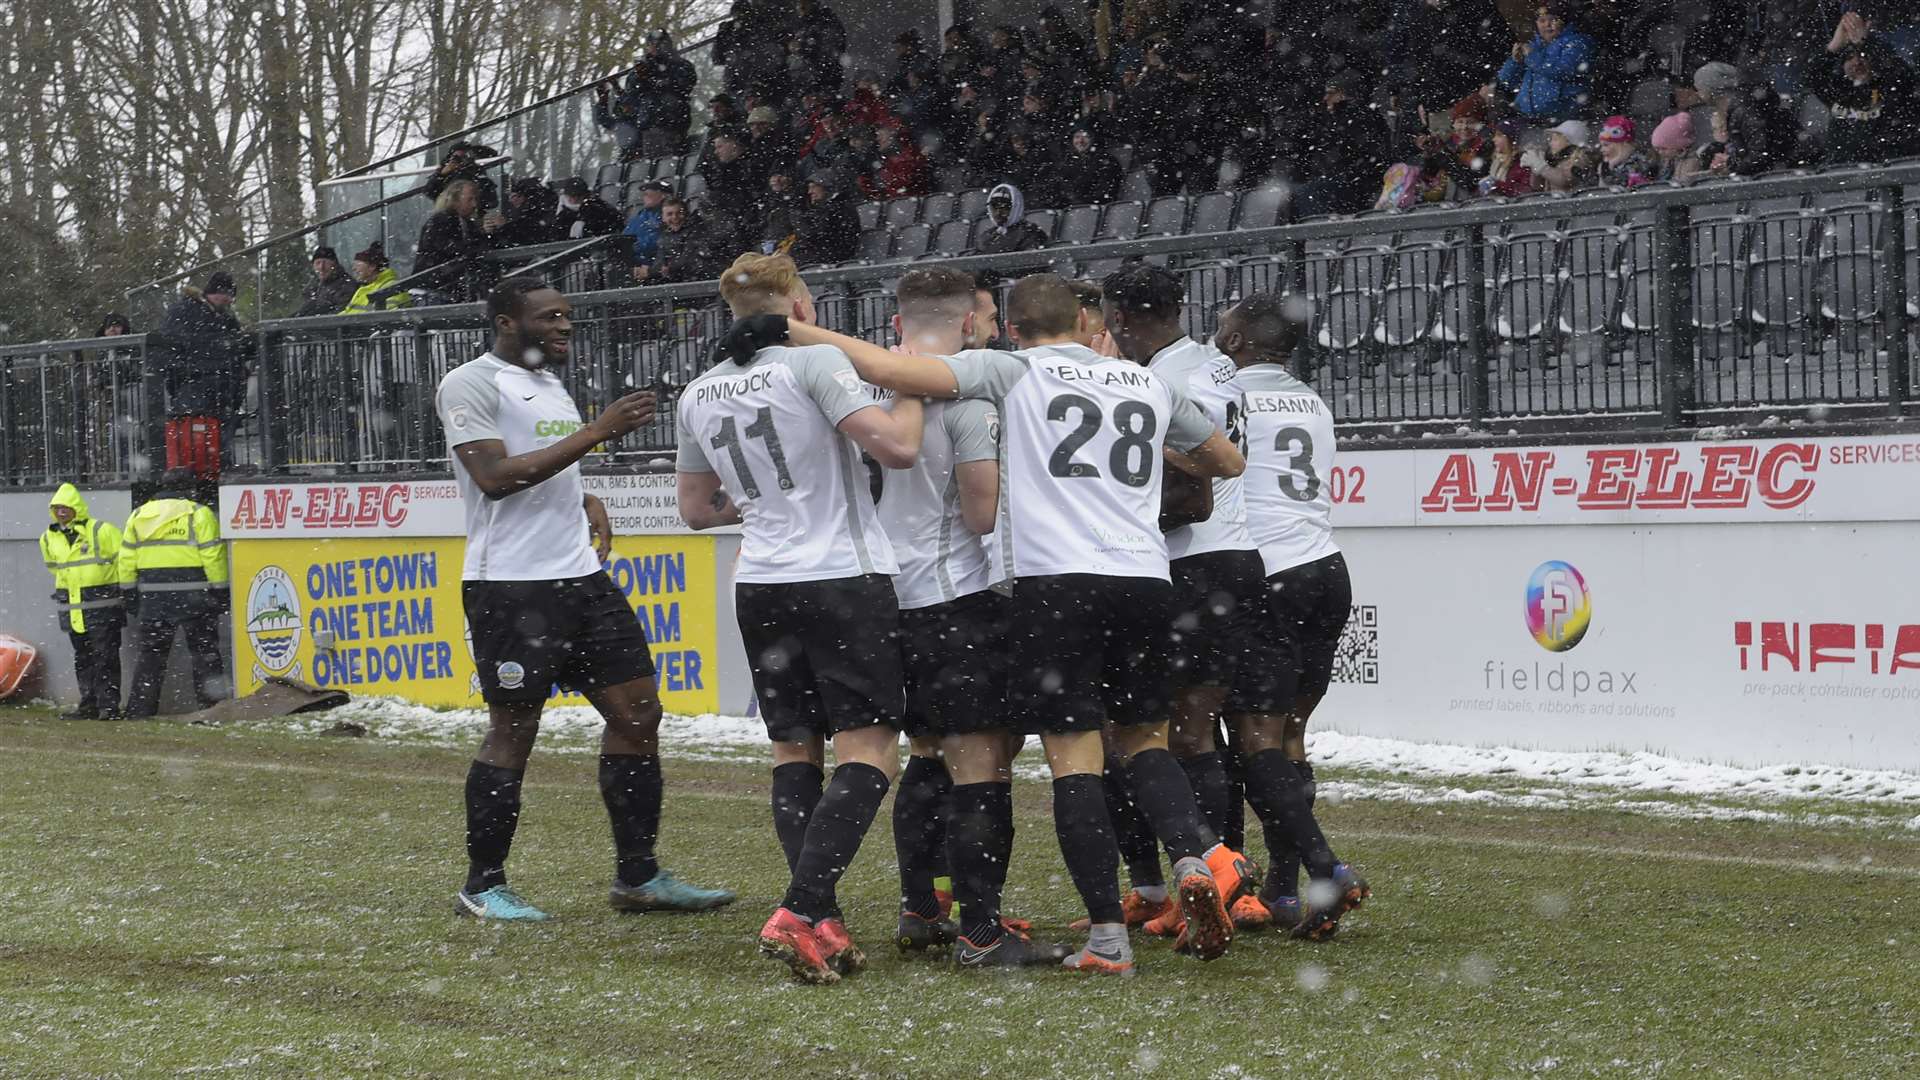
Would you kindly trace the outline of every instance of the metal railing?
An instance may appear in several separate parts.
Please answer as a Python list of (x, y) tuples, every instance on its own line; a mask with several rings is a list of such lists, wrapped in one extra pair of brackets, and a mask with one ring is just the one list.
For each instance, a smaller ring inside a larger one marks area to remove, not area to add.
[(84, 483), (126, 483), (154, 468), (155, 448), (161, 445), (160, 419), (165, 415), (160, 387), (144, 374), (145, 337), (132, 335), (0, 348), (0, 463), (0, 475), (9, 486), (51, 486), (68, 481)]
[[(1920, 185), (1920, 165), (1579, 196), (1540, 197), (1454, 209), (1364, 215), (1264, 228), (940, 260), (942, 265), (1011, 277), (1038, 269), (1096, 277), (1134, 257), (1166, 264), (1186, 280), (1188, 331), (1209, 334), (1222, 307), (1253, 292), (1278, 291), (1298, 297), (1311, 325), (1297, 364), (1326, 398), (1348, 438), (1489, 437), (1498, 433), (1641, 432), (1786, 420), (1898, 422), (1911, 416), (1910, 336), (1920, 314), (1920, 254), (1908, 185)], [(445, 469), (445, 450), (431, 398), (444, 373), (488, 347), (485, 319), (478, 304), (260, 323), (254, 397), (228, 439), (238, 469), (304, 473)], [(551, 278), (574, 295), (575, 348), (565, 378), (588, 416), (633, 387), (683, 385), (710, 364), (712, 346), (729, 321), (713, 283), (579, 292), (603, 268), (577, 258)], [(82, 442), (60, 364), (33, 359), (103, 345), (81, 342), (9, 350), (7, 482), (38, 483), (66, 460), (22, 448), (23, 440), (64, 447)], [(897, 262), (807, 272), (821, 324), (890, 344), (891, 283), (912, 264)], [(650, 462), (672, 454), (674, 409), (666, 404), (657, 422), (594, 464)]]

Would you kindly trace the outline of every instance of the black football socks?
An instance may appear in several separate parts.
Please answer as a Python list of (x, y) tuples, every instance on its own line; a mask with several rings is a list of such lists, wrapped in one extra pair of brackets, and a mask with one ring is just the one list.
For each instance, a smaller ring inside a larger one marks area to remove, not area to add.
[(1202, 859), (1218, 840), (1203, 820), (1187, 775), (1168, 750), (1152, 749), (1134, 754), (1128, 764), (1136, 801), (1173, 862), (1189, 858)]
[(617, 859), (617, 880), (628, 886), (643, 885), (659, 872), (654, 850), (661, 816), (663, 782), (659, 757), (653, 754), (639, 755), (601, 754), (599, 768), (599, 784), (611, 824)]
[(890, 786), (886, 773), (870, 765), (852, 761), (838, 766), (812, 814), (783, 906), (811, 923), (833, 914), (837, 882), (852, 862)]
[(1123, 924), (1124, 920), (1117, 879), (1117, 851), (1110, 824), (1108, 808), (1101, 777), (1093, 774), (1075, 774), (1056, 779), (1053, 784), (1054, 805), (1053, 814), (1061, 850), (1070, 875), (1085, 904), (1092, 924)]
[(1229, 835), (1232, 810), (1237, 810), (1223, 755), (1219, 750), (1177, 759), (1187, 777), (1197, 806), (1210, 831), (1217, 837), (1224, 838)]
[(1291, 851), (1304, 864), (1310, 879), (1331, 879), (1336, 859), (1314, 816), (1310, 769), (1302, 771), (1300, 764), (1289, 760), (1281, 749), (1270, 749), (1253, 755), (1246, 760), (1246, 780), (1249, 800), (1265, 827), (1270, 851)]
[(944, 849), (947, 826), (947, 799), (954, 786), (944, 764), (936, 758), (912, 756), (900, 774), (893, 805), (892, 824), (901, 884), (901, 910), (931, 920), (939, 918), (939, 903), (935, 896), (934, 880), (945, 867)]
[(1000, 907), (1014, 832), (1012, 784), (991, 782), (954, 786), (951, 793), (951, 810), (947, 831), (947, 851), (952, 872), (954, 893), (963, 921), (960, 932), (976, 947), (986, 948), (1001, 937)]
[(470, 766), (465, 787), (467, 822), (466, 842), (470, 865), (465, 890), (469, 895), (475, 895), (506, 882), (505, 867), (519, 816), (524, 771), (492, 766), (476, 760)]
[(794, 762), (775, 767), (772, 774), (771, 808), (775, 831), (788, 863), (790, 874), (795, 870), (812, 816), (822, 796), (825, 777), (821, 767), (808, 762)]
[(1165, 888), (1158, 841), (1134, 798), (1132, 785), (1124, 760), (1110, 755), (1106, 760), (1103, 775), (1104, 795), (1120, 856), (1128, 869), (1130, 882), (1134, 888)]

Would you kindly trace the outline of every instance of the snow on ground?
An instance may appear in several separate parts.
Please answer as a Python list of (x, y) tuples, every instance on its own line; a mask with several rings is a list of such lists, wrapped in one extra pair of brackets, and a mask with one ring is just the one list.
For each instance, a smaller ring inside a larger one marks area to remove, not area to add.
[[(1344, 777), (1320, 783), (1324, 799), (1376, 799), (1423, 804), (1463, 803), (1518, 809), (1622, 808), (1650, 816), (1882, 826), (1893, 824), (1920, 831), (1920, 816), (1838, 813), (1806, 813), (1756, 807), (1750, 804), (1805, 800), (1859, 803), (1864, 811), (1920, 806), (1920, 774), (1812, 764), (1744, 768), (1641, 753), (1548, 751), (1431, 743), (1322, 731), (1309, 735), (1309, 752), (1316, 765)], [(471, 745), (485, 731), (486, 713), (478, 709), (437, 709), (389, 699), (361, 698), (333, 711), (301, 715), (257, 724), (317, 735), (343, 721), (362, 725), (372, 737), (447, 745)], [(677, 757), (736, 759), (765, 747), (764, 726), (754, 717), (667, 715), (661, 737)], [(589, 707), (548, 708), (541, 724), (544, 745), (563, 751), (590, 752), (602, 725), (597, 713)], [(1045, 765), (1031, 753), (1020, 762), (1023, 774), (1043, 777)], [(1719, 805), (1702, 800), (1733, 800), (1747, 805)], [(1652, 798), (1656, 793), (1685, 797), (1683, 801)], [(1497, 789), (1473, 785), (1473, 781), (1500, 783)]]

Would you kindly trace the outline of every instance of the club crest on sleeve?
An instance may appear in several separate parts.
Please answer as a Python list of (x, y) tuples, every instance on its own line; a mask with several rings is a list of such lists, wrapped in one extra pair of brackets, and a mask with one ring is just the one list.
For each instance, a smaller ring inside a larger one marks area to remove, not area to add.
[(449, 411), (448, 422), (451, 427), (458, 429), (465, 429), (468, 425), (469, 419), (467, 409), (463, 406), (457, 406)]
[(860, 396), (862, 392), (862, 383), (855, 371), (849, 368), (840, 370), (834, 372), (834, 378), (849, 395)]
[(497, 680), (500, 687), (504, 689), (517, 689), (523, 686), (525, 681), (525, 670), (522, 664), (512, 661), (506, 661), (498, 664), (497, 671)]

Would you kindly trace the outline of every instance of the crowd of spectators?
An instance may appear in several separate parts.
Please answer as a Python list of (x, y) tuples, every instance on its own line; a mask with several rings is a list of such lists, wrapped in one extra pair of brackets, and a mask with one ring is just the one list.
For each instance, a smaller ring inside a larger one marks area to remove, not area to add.
[[(857, 203), (967, 189), (994, 189), (989, 216), (975, 239), (987, 253), (1045, 243), (1022, 222), (1025, 211), (1274, 182), (1288, 184), (1294, 217), (1727, 175), (1749, 176), (1784, 167), (1892, 159), (1920, 152), (1920, 85), (1910, 61), (1920, 40), (1920, 5), (1890, 0), (1539, 0), (1528, 23), (1510, 23), (1494, 0), (1303, 0), (1238, 7), (1181, 0), (1044, 8), (1034, 26), (952, 24), (935, 43), (910, 30), (891, 40), (891, 61), (867, 70), (850, 67), (846, 23), (821, 0), (737, 0), (712, 43), (725, 88), (707, 100), (700, 138), (693, 138), (695, 70), (666, 33), (654, 33), (632, 70), (595, 88), (594, 113), (627, 161), (688, 155), (688, 167), (617, 208), (581, 179), (513, 181), (503, 203), (484, 166), (494, 149), (459, 143), (423, 190), (437, 203), (421, 234), (412, 273), (448, 267), (437, 288), (453, 300), (478, 295), (489, 282), (480, 254), (491, 249), (625, 233), (616, 253), (634, 283), (653, 284), (708, 278), (739, 249), (788, 250), (803, 266), (850, 261), (860, 246)], [(317, 253), (309, 308), (318, 313), (365, 282)]]

